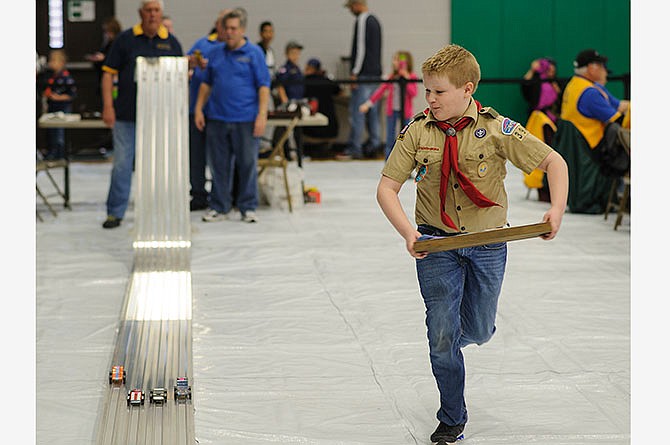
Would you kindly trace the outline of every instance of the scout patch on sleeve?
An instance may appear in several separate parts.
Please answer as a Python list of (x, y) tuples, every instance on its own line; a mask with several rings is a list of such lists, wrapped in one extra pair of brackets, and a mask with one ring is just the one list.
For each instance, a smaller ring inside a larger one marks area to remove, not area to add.
[(519, 125), (517, 125), (513, 131), (512, 135), (517, 138), (522, 142), (528, 133), (528, 132), (523, 126)]
[(407, 132), (411, 124), (420, 119), (426, 118), (428, 109), (427, 108), (424, 112), (418, 113), (403, 127), (397, 136), (396, 140), (403, 140), (406, 132)]
[(397, 137), (397, 140), (403, 140), (405, 134), (409, 128), (409, 127), (413, 121), (411, 121), (408, 123), (402, 128)]
[(518, 123), (510, 119), (505, 117), (502, 121), (501, 128), (502, 133), (506, 135), (511, 135), (516, 127), (518, 126)]

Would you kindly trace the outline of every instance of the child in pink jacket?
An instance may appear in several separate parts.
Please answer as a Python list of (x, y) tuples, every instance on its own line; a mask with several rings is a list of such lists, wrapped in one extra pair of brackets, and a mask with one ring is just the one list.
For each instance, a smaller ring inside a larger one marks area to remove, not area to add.
[[(400, 103), (400, 87), (399, 83), (393, 82), (386, 82), (374, 91), (370, 98), (359, 107), (360, 113), (367, 113), (370, 107), (381, 98), (384, 94), (388, 92), (386, 104), (387, 125), (386, 126), (387, 131), (385, 153), (387, 159), (395, 142), (396, 134), (403, 126), (407, 124), (414, 113), (413, 110), (412, 101), (417, 93), (417, 82), (411, 82), (406, 83), (404, 102), (404, 116), (401, 120), (400, 112), (401, 108)], [(397, 51), (393, 57), (392, 64), (393, 72), (388, 76), (388, 80), (404, 78), (407, 79), (417, 79), (416, 74), (412, 72), (413, 66), (412, 55), (407, 51)], [(398, 123), (401, 125), (396, 129)]]

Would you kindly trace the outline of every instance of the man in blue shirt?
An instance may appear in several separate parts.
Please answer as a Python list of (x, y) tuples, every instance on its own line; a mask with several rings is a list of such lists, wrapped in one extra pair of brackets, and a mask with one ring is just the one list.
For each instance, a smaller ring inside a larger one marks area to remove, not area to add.
[[(266, 129), (268, 104), (270, 93), (270, 76), (263, 53), (259, 46), (250, 42), (244, 35), (247, 21), (245, 12), (237, 8), (222, 17), (225, 45), (218, 46), (211, 51), (199, 91), (194, 111), (195, 125), (202, 131), (207, 125), (206, 138), (206, 149), (212, 176), (212, 186), (210, 196), (210, 210), (202, 219), (207, 222), (222, 221), (230, 218), (233, 204), (232, 187), (232, 169), (237, 171), (237, 187), (235, 200), (244, 222), (257, 222), (256, 210), (258, 202), (257, 166), (259, 139)], [(207, 102), (207, 123), (202, 111)]]
[[(180, 43), (162, 24), (163, 2), (158, 0), (144, 0), (139, 11), (141, 22), (123, 32), (115, 39), (103, 66), (103, 75), (101, 83), (103, 100), (102, 118), (106, 125), (112, 128), (114, 151), (114, 161), (107, 201), (107, 218), (102, 228), (114, 228), (120, 225), (128, 205), (135, 154), (136, 88), (135, 76), (136, 57), (182, 56), (182, 49)], [(118, 96), (113, 98), (113, 75), (118, 76)]]
[[(206, 137), (205, 132), (198, 129), (194, 121), (194, 111), (198, 93), (210, 52), (214, 47), (223, 44), (224, 37), (223, 26), (221, 22), (222, 17), (232, 9), (224, 9), (219, 14), (215, 23), (215, 31), (197, 40), (187, 53), (193, 67), (189, 85), (189, 150), (191, 197), (190, 210), (202, 210), (208, 208), (209, 194), (206, 189)], [(206, 115), (206, 105), (203, 113)]]
[(622, 120), (630, 105), (629, 100), (620, 100), (613, 96), (606, 88), (608, 73), (607, 63), (608, 58), (600, 54), (595, 49), (587, 49), (579, 53), (573, 62), (575, 69), (575, 74), (565, 87), (562, 100), (561, 119), (572, 122), (582, 134), (592, 150), (601, 142), (605, 132), (605, 128), (608, 123)]

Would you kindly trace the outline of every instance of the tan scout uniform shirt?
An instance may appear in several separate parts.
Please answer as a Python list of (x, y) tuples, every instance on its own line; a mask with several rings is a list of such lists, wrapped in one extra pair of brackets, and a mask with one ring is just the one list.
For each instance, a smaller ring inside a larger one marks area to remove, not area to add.
[[(449, 178), (445, 202), (445, 211), (462, 232), (475, 232), (504, 226), (507, 222), (507, 197), (504, 185), (507, 159), (526, 173), (532, 172), (553, 149), (528, 132), (519, 124), (500, 115), (490, 107), (484, 107), (478, 113), (476, 104), (473, 99), (463, 116), (471, 116), (474, 120), (461, 131), (457, 132), (459, 168), (472, 182), (483, 195), (501, 206), (478, 208), (460, 188), (452, 171)], [(382, 174), (403, 184), (413, 169), (417, 168), (416, 187), (415, 223), (426, 224), (453, 233), (453, 229), (442, 223), (440, 215), (440, 190), (441, 168), (446, 134), (435, 125), (436, 119), (428, 110), (416, 115), (413, 120), (398, 136), (393, 149), (383, 169)]]

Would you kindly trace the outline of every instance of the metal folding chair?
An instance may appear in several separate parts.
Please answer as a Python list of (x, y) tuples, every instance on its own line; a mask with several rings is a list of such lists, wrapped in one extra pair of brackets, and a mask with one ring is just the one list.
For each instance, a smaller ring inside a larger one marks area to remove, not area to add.
[[(36, 150), (36, 192), (51, 214), (55, 217), (58, 215), (56, 211), (49, 201), (49, 198), (55, 197), (59, 197), (63, 199), (65, 209), (70, 207), (69, 206), (65, 192), (61, 188), (51, 173), (51, 170), (59, 168), (63, 168), (64, 170), (70, 165), (66, 159), (50, 160), (45, 160), (42, 154), (39, 150)], [(50, 193), (43, 191), (39, 186), (37, 177), (41, 173), (43, 173), (52, 185), (55, 191)], [(39, 221), (44, 221), (40, 213), (36, 207), (36, 214)]]
[(269, 167), (278, 167), (282, 168), (284, 181), (284, 185), (286, 190), (289, 213), (292, 212), (292, 202), (288, 179), (287, 169), (288, 161), (285, 156), (284, 145), (300, 119), (299, 115), (292, 115), (290, 122), (282, 135), (275, 145), (267, 158), (260, 158), (257, 162), (259, 176)]

